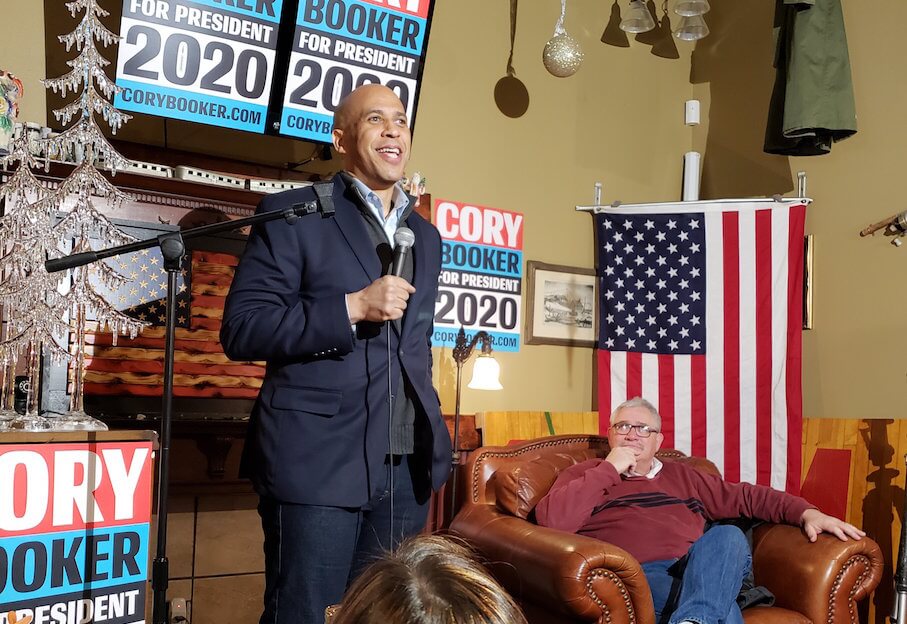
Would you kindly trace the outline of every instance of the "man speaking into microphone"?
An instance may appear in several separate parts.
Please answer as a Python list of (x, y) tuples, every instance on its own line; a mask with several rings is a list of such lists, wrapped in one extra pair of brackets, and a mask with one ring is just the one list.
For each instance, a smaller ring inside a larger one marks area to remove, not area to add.
[[(305, 216), (291, 224), (281, 219), (258, 225), (251, 233), (226, 301), (220, 338), (227, 356), (237, 360), (267, 360), (267, 372), (252, 414), (241, 465), (242, 475), (250, 477), (260, 497), (259, 508), (265, 538), (266, 582), (262, 624), (323, 622), (325, 606), (339, 602), (350, 579), (376, 555), (425, 527), (430, 490), (439, 488), (450, 475), (451, 444), (431, 379), (431, 334), (440, 263), (440, 236), (433, 226), (413, 211), (415, 201), (399, 186), (410, 152), (411, 136), (403, 104), (390, 88), (368, 84), (353, 91), (334, 113), (333, 144), (345, 167), (321, 193), (319, 213)], [(318, 197), (311, 186), (263, 198), (257, 211), (282, 210)]]

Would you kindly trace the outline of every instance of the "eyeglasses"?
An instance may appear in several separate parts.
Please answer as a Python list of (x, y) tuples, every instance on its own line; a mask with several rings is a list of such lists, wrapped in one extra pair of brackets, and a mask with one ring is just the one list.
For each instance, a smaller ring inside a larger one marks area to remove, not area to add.
[(620, 435), (628, 435), (631, 429), (635, 429), (637, 436), (643, 438), (647, 438), (653, 433), (658, 433), (658, 430), (648, 425), (634, 425), (628, 422), (621, 422), (614, 424), (611, 428)]

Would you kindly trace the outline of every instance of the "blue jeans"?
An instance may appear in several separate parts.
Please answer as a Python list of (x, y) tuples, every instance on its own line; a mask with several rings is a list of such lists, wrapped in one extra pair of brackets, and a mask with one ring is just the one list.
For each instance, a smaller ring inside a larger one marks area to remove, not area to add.
[(395, 548), (404, 538), (418, 533), (424, 528), (427, 517), (430, 488), (427, 468), (415, 473), (409, 459), (413, 456), (394, 457), (393, 544), (390, 539), (390, 498), (386, 483), (379, 488), (380, 493), (361, 508), (348, 508), (291, 504), (261, 497), (258, 508), (264, 533), (265, 571), (264, 610), (259, 624), (323, 624), (325, 606), (339, 603), (349, 582), (369, 563), (391, 547)]
[(668, 570), (678, 561), (674, 559), (648, 562), (642, 566), (652, 593), (656, 615), (656, 622), (673, 624), (687, 620), (704, 624), (743, 624), (743, 618), (736, 601), (744, 578), (752, 566), (750, 547), (743, 533), (736, 526), (720, 525), (710, 529), (690, 547), (682, 578), (677, 578)]

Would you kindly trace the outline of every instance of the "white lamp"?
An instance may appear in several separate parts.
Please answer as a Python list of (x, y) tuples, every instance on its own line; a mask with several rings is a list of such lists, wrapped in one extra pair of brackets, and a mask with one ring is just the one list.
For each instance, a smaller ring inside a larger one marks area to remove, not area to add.
[(469, 358), (478, 342), (482, 342), (481, 352), (475, 361), (472, 378), (468, 384), (468, 388), (482, 390), (499, 390), (504, 389), (499, 380), (500, 372), (499, 364), (492, 355), (491, 335), (484, 331), (477, 331), (468, 342), (463, 326), (458, 333), (452, 355), (456, 365), (456, 390), (452, 463), (453, 469), (451, 480), (451, 511), (455, 510), (456, 502), (458, 468), (460, 464), (459, 429), (461, 410), (461, 393), (462, 369), (463, 365)]
[(490, 353), (481, 353), (477, 358), (474, 364), (472, 379), (467, 385), (468, 388), (479, 390), (499, 390), (504, 389), (499, 380), (500, 372), (500, 365)]

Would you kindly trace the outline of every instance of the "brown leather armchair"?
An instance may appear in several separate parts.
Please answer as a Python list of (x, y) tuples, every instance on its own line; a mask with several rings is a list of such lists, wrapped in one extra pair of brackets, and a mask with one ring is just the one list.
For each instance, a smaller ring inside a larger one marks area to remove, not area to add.
[[(483, 447), (472, 453), (463, 469), (463, 504), (450, 529), (471, 543), (487, 560), (495, 575), (523, 606), (530, 622), (593, 622), (655, 624), (652, 597), (639, 563), (627, 552), (603, 541), (538, 526), (532, 520), (532, 509), (552, 485), (559, 470), (585, 459), (604, 456), (608, 450), (607, 438), (584, 435), (564, 435), (540, 439), (509, 447)], [(817, 543), (809, 543), (797, 527), (767, 524), (756, 527), (753, 542), (753, 565), (756, 584), (765, 586), (776, 596), (774, 607), (755, 607), (744, 610), (746, 624), (823, 624), (858, 623), (856, 602), (866, 597), (880, 582), (883, 559), (878, 545), (870, 539), (843, 542), (832, 536), (820, 535)], [(662, 460), (690, 462), (700, 469), (719, 472), (709, 460), (686, 457), (678, 451), (662, 450), (658, 455)]]

